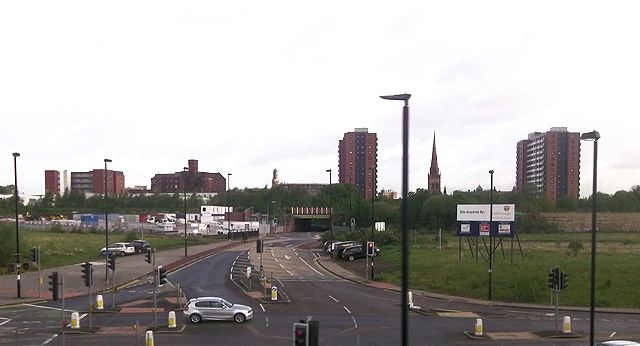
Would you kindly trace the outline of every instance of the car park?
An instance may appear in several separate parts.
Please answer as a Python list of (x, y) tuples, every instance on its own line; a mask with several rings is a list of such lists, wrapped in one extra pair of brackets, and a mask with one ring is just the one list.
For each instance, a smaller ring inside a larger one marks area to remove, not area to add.
[(218, 297), (199, 297), (190, 299), (186, 304), (184, 308), (183, 315), (193, 323), (196, 324), (204, 320), (230, 320), (241, 323), (253, 318), (253, 312), (251, 307), (239, 304), (233, 304), (222, 298)]
[(108, 251), (103, 247), (100, 251), (101, 255), (104, 256), (107, 254), (113, 254), (117, 255), (122, 256), (133, 254), (135, 253), (135, 248), (128, 243), (120, 242), (118, 243), (110, 244), (108, 247)]
[(151, 248), (151, 244), (146, 240), (134, 240), (130, 242), (130, 245), (134, 247), (134, 252), (137, 253), (145, 252)]

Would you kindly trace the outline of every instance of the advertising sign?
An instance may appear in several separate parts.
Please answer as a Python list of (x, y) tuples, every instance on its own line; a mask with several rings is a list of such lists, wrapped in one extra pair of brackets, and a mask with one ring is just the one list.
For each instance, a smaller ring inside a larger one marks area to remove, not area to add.
[[(491, 204), (470, 204), (468, 205), (457, 205), (457, 221), (490, 221), (490, 216)], [(511, 222), (515, 221), (515, 204), (493, 204), (493, 215), (492, 220), (502, 222)]]

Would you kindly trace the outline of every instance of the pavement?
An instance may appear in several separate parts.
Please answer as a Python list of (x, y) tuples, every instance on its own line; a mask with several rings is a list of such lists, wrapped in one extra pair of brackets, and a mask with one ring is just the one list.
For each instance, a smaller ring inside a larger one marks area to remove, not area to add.
[[(20, 277), (21, 297), (17, 298), (17, 276), (14, 274), (0, 275), (0, 306), (38, 302), (52, 299), (49, 289), (48, 277), (53, 271), (57, 271), (64, 280), (64, 294), (65, 298), (86, 294), (88, 290), (82, 278), (81, 263), (61, 267), (44, 269), (40, 271), (40, 294), (38, 294), (38, 271), (23, 272)], [(107, 290), (125, 285), (130, 282), (143, 277), (151, 275), (153, 270), (152, 264), (146, 263), (144, 254), (138, 254), (116, 258), (115, 281), (112, 270), (108, 271), (109, 280), (105, 279), (105, 270), (106, 264), (104, 260), (93, 261), (93, 277), (92, 292), (103, 292)], [(217, 252), (232, 248), (241, 244), (241, 240), (223, 240), (212, 244), (188, 246), (188, 256), (184, 257), (184, 248), (159, 251), (155, 254), (156, 265), (164, 267), (169, 272)]]

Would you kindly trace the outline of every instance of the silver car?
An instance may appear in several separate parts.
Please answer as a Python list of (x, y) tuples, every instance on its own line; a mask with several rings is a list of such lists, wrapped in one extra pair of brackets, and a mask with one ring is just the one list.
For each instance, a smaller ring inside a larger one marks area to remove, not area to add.
[(195, 324), (203, 320), (232, 320), (238, 323), (240, 323), (253, 318), (253, 312), (251, 307), (243, 305), (231, 303), (220, 297), (199, 297), (190, 299), (185, 306), (183, 313), (183, 315)]

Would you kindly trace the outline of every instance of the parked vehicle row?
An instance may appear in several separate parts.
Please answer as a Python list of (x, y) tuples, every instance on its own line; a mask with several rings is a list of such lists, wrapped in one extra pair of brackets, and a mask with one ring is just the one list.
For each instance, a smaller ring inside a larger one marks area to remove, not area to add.
[[(357, 259), (366, 257), (366, 249), (360, 241), (336, 241), (332, 242), (328, 241), (324, 243), (324, 248), (326, 252), (335, 254), (339, 258), (351, 261)], [(374, 251), (374, 256), (380, 255), (380, 249), (376, 247)]]
[(119, 256), (124, 256), (144, 252), (151, 248), (149, 241), (145, 240), (135, 240), (129, 243), (125, 242), (119, 242), (111, 244), (107, 248), (103, 247), (100, 251), (101, 256), (105, 256), (108, 254), (113, 254)]

